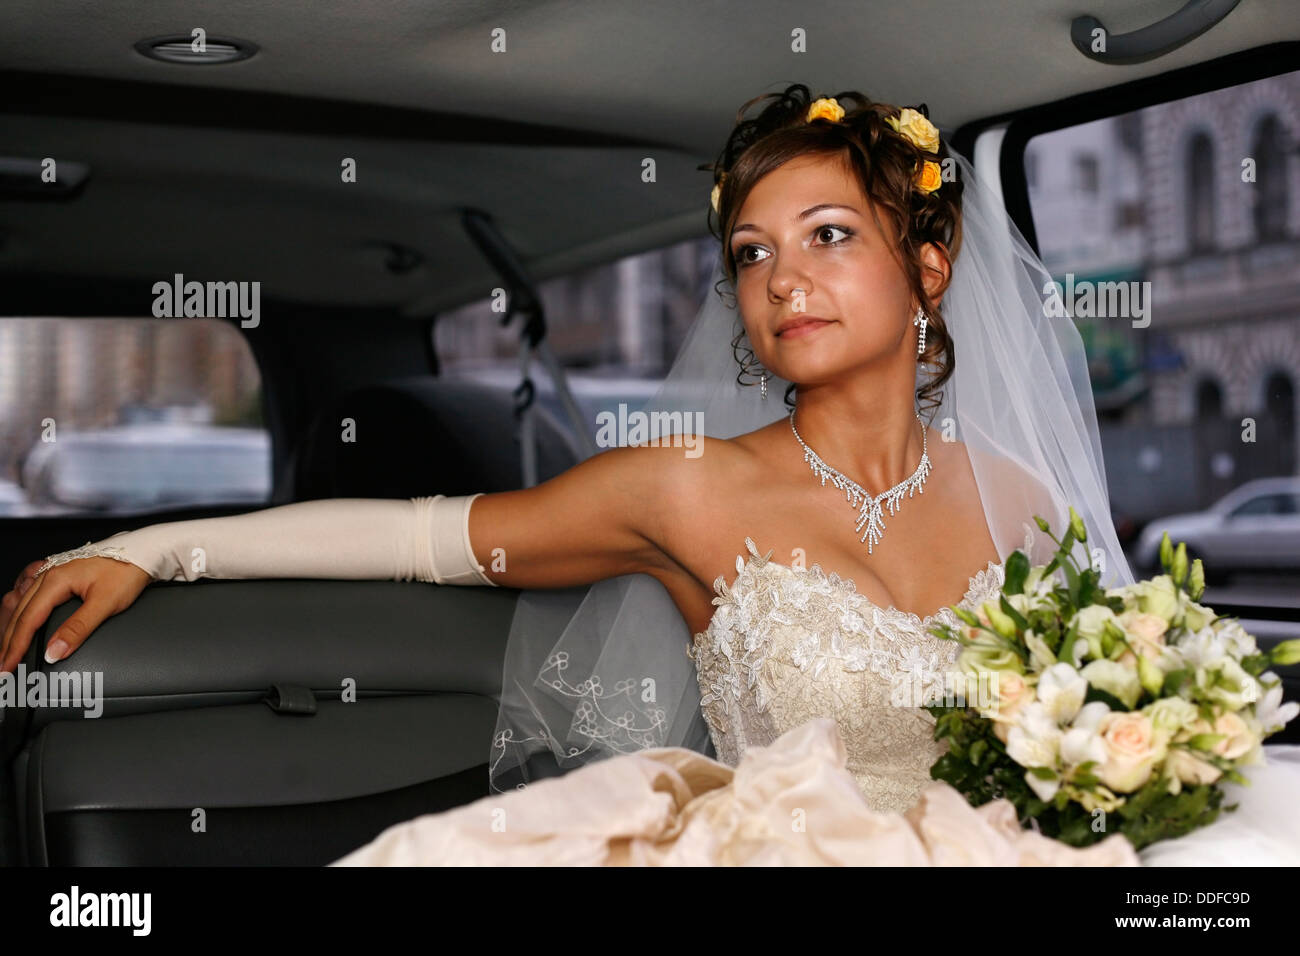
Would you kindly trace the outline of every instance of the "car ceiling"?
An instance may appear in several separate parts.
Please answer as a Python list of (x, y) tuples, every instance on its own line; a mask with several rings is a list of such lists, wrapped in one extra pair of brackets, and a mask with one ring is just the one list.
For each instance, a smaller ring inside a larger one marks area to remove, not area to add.
[[(92, 167), (86, 188), (66, 202), (0, 197), (0, 277), (40, 284), (66, 278), (140, 280), (145, 315), (152, 283), (182, 272), (188, 280), (261, 280), (263, 297), (309, 304), (390, 307), (420, 316), (482, 297), (499, 283), (460, 226), (459, 210), (468, 205), (488, 211), (538, 280), (705, 233), (709, 174), (696, 168), (715, 159), (741, 103), (800, 81), (817, 93), (853, 89), (902, 105), (924, 102), (946, 134), (966, 123), (1300, 36), (1293, 0), (1246, 0), (1210, 31), (1156, 61), (1126, 67), (1098, 64), (1075, 52), (1068, 35), (1072, 17), (1091, 12), (1113, 32), (1136, 30), (1176, 11), (1184, 0), (1014, 0), (874, 2), (510, 2), (483, 0), (323, 3), (318, 0), (104, 3), (87, 0), (6, 0), (1, 38), (0, 156), (76, 160)], [(142, 38), (188, 33), (194, 28), (258, 45), (255, 57), (226, 65), (183, 66), (152, 61), (132, 48)], [(389, 243), (418, 252), (420, 264), (404, 272), (386, 266)], [(358, 182), (341, 183), (342, 158), (357, 159)], [(790, 52), (790, 30), (806, 30), (807, 53)], [(490, 53), (491, 30), (506, 30), (506, 53)], [(657, 182), (641, 181), (645, 157), (655, 158)]]

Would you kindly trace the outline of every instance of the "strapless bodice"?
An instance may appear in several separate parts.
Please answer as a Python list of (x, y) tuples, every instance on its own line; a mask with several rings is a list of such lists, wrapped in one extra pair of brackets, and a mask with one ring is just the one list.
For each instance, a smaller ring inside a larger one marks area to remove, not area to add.
[[(943, 676), (957, 656), (959, 645), (929, 633), (928, 628), (941, 622), (956, 626), (961, 623), (949, 606), (924, 618), (910, 612), (877, 606), (856, 590), (854, 582), (814, 566), (805, 570), (772, 562), (746, 537), (750, 558), (737, 557), (737, 576), (729, 588), (720, 576), (714, 584), (716, 610), (706, 630), (696, 635), (687, 653), (695, 664), (703, 712), (719, 760), (734, 767), (748, 747), (771, 745), (782, 734), (816, 716), (835, 719), (848, 754), (848, 765), (873, 809), (902, 812), (911, 807), (930, 778), (929, 769), (947, 746), (933, 739), (934, 718), (918, 705), (923, 696), (942, 686)], [(958, 606), (974, 609), (998, 593), (1004, 580), (1005, 565), (991, 561), (975, 574)]]

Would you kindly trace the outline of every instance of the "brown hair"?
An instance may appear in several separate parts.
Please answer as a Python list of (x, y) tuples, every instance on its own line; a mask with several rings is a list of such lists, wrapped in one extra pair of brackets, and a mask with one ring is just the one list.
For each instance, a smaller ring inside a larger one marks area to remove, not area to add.
[[(899, 107), (877, 102), (854, 90), (834, 95), (846, 114), (838, 121), (805, 119), (815, 99), (804, 84), (793, 84), (783, 92), (760, 95), (746, 102), (737, 113), (736, 123), (715, 164), (700, 168), (713, 170), (715, 184), (721, 181), (717, 221), (710, 212), (709, 230), (722, 244), (724, 271), (734, 289), (737, 270), (728, 237), (748, 193), (763, 176), (792, 159), (806, 155), (833, 155), (844, 161), (876, 209), (884, 209), (890, 221), (886, 231), (897, 239), (900, 261), (910, 286), (929, 318), (925, 351), (917, 359), (938, 368), (936, 374), (916, 390), (919, 402), (929, 408), (940, 405), (936, 394), (955, 369), (955, 352), (942, 315), (927, 294), (921, 280), (924, 266), (919, 253), (925, 243), (934, 243), (952, 266), (961, 244), (961, 181), (956, 177), (927, 194), (916, 188), (913, 179), (925, 160), (942, 163), (951, 154), (941, 139), (937, 154), (922, 150), (887, 124), (885, 119), (899, 116)], [(752, 106), (770, 100), (755, 118), (744, 117)], [(733, 350), (739, 348), (743, 327), (733, 341)], [(913, 108), (929, 117), (925, 104)], [(744, 374), (746, 364), (736, 353)]]

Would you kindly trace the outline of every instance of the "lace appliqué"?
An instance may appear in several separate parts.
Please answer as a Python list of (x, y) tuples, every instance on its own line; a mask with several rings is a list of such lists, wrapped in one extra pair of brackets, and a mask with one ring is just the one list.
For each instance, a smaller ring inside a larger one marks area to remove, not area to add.
[[(805, 571), (772, 562), (746, 537), (750, 560), (737, 556), (737, 577), (729, 588), (721, 576), (714, 583), (716, 611), (706, 631), (696, 635), (686, 654), (696, 663), (703, 710), (720, 760), (735, 766), (746, 748), (770, 744), (782, 733), (817, 715), (835, 718), (848, 751), (848, 764), (875, 808), (906, 810), (929, 778), (928, 768), (943, 751), (932, 736), (933, 718), (919, 706), (925, 695), (942, 688), (944, 675), (957, 655), (958, 646), (928, 632), (932, 623), (960, 624), (949, 606), (925, 618), (893, 607), (881, 608), (857, 591), (855, 583), (814, 565)], [(991, 561), (974, 575), (958, 606), (977, 605), (1001, 590), (1005, 568)]]
[(52, 567), (66, 563), (72, 560), (93, 557), (106, 557), (127, 563), (132, 563), (124, 555), (124, 548), (116, 546), (100, 546), (88, 541), (83, 546), (47, 557), (46, 561), (35, 571), (33, 575), (40, 575)]

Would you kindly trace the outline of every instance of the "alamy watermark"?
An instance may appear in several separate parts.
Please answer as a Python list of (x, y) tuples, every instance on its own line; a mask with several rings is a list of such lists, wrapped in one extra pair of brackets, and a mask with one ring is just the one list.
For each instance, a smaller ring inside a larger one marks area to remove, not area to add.
[(609, 448), (630, 445), (643, 445), (685, 448), (686, 458), (699, 458), (703, 450), (703, 412), (629, 411), (626, 403), (619, 403), (617, 413), (608, 410), (599, 412), (596, 417), (597, 432), (595, 441), (598, 447)]
[(28, 674), (25, 663), (20, 663), (15, 672), (0, 672), (0, 711), (18, 707), (80, 708), (85, 711), (83, 717), (98, 718), (103, 713), (103, 672), (51, 671), (38, 670)]
[(260, 323), (260, 281), (237, 281), (215, 282), (185, 281), (182, 273), (176, 273), (171, 283), (160, 281), (153, 284), (152, 291), (155, 296), (152, 313), (157, 318), (197, 317), (202, 318), (241, 318), (241, 328), (256, 328)]
[(1046, 283), (1042, 290), (1044, 315), (1049, 318), (1131, 318), (1133, 328), (1145, 328), (1150, 325), (1151, 285), (1150, 281), (1108, 281), (1076, 280), (1074, 273), (1066, 273), (1064, 284), (1053, 280)]

